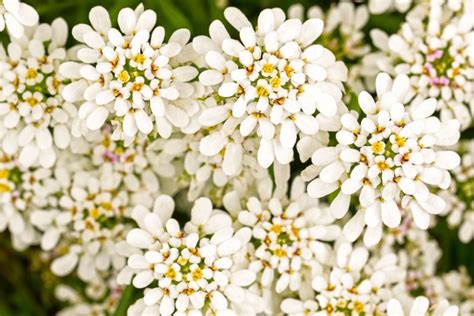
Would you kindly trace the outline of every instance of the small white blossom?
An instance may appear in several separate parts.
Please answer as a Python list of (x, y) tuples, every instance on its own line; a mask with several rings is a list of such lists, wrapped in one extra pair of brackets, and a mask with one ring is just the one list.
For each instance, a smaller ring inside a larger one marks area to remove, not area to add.
[(24, 249), (30, 245), (37, 244), (40, 238), (38, 233), (34, 228), (30, 220), (30, 216), (33, 211), (46, 208), (57, 203), (57, 197), (55, 196), (60, 190), (59, 183), (55, 180), (51, 170), (42, 168), (26, 168), (19, 164), (17, 156), (9, 156), (4, 154), (0, 156), (0, 231), (9, 230), (12, 238), (13, 246), (17, 249)]
[[(346, 86), (358, 93), (364, 89), (364, 83), (359, 73), (363, 70), (361, 63), (362, 59), (370, 50), (370, 46), (366, 43), (363, 29), (366, 25), (369, 19), (369, 13), (366, 5), (356, 5), (352, 2), (348, 1), (341, 1), (336, 5), (332, 5), (327, 11), (323, 11), (319, 6), (313, 6), (308, 9), (306, 15), (309, 19), (316, 18), (323, 20), (325, 26), (321, 35), (315, 42), (327, 48), (335, 55), (336, 59), (344, 62), (348, 68), (348, 78), (346, 82)], [(291, 6), (288, 10), (288, 16), (291, 18), (298, 18), (304, 21), (304, 6), (297, 4)], [(346, 93), (346, 99), (350, 96)]]

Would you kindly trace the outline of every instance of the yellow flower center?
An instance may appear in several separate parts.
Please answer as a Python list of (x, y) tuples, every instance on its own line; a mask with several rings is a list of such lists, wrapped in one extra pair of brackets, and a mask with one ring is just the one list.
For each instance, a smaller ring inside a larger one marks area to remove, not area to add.
[(31, 106), (29, 107), (33, 107), (37, 105), (38, 104), (38, 100), (36, 98), (32, 97), (31, 97), (27, 99), (26, 98), (26, 102)]
[(281, 225), (276, 224), (272, 226), (271, 231), (277, 233), (275, 234), (279, 234), (282, 230), (282, 229)]
[(10, 192), (11, 189), (10, 188), (7, 184), (1, 183), (0, 184), (0, 193), (5, 193)]
[(142, 54), (138, 54), (134, 56), (133, 59), (136, 63), (143, 64), (144, 60), (145, 62), (146, 57)]
[(119, 73), (118, 78), (120, 82), (125, 83), (129, 81), (130, 80), (130, 76), (128, 72), (125, 70), (124, 70)]
[(173, 280), (176, 276), (176, 271), (171, 267), (169, 267), (169, 268), (165, 275), (166, 277)]
[(89, 213), (89, 214), (92, 218), (97, 219), (100, 215), (100, 211), (96, 208), (95, 207), (91, 209)]
[(371, 147), (372, 147), (372, 151), (377, 154), (382, 154), (383, 152), (384, 146), (382, 142), (376, 141), (378, 142), (374, 142)]
[(287, 254), (285, 250), (280, 248), (279, 248), (274, 251), (274, 255), (278, 257), (285, 257)]
[(261, 96), (262, 97), (267, 97), (269, 94), (266, 88), (260, 85), (259, 84), (256, 88), (257, 95)]
[(273, 77), (270, 82), (271, 86), (275, 89), (280, 87), (281, 83), (280, 78), (276, 76), (277, 77)]
[(274, 65), (269, 63), (267, 63), (262, 66), (262, 69), (264, 73), (269, 73), (273, 72), (274, 68)]
[(385, 161), (381, 161), (383, 162), (378, 162), (377, 165), (380, 170), (383, 171), (387, 169), (389, 168), (387, 167), (389, 167)]
[(364, 310), (364, 305), (363, 303), (359, 301), (355, 301), (354, 304), (354, 310), (358, 313), (362, 313)]
[(131, 89), (133, 91), (140, 91), (144, 85), (143, 83), (134, 83)]
[(35, 79), (38, 75), (38, 73), (36, 69), (29, 68), (27, 71), (26, 75), (26, 79), (28, 80)]
[(292, 78), (290, 77), (292, 76), (294, 71), (292, 67), (288, 65), (287, 64), (284, 68), (284, 72), (285, 72), (288, 78)]
[(9, 174), (9, 170), (5, 169), (0, 169), (0, 179), (4, 179), (8, 178)]
[(406, 139), (398, 135), (396, 135), (395, 138), (395, 140), (397, 144), (399, 147), (403, 147), (405, 145), (406, 141)]
[(188, 261), (187, 259), (181, 256), (180, 256), (177, 261), (178, 264), (181, 265), (185, 265)]
[(194, 281), (198, 281), (198, 280), (202, 279), (203, 275), (202, 271), (199, 267), (195, 269), (192, 273), (192, 277)]

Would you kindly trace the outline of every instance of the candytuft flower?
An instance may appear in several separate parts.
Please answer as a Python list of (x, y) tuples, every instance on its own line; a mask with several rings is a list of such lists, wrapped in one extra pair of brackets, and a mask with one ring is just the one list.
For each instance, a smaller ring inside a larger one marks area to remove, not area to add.
[(323, 22), (318, 19), (309, 19), (303, 23), (297, 19), (285, 19), (284, 13), (279, 9), (267, 9), (261, 12), (258, 19), (258, 25), (255, 29), (242, 12), (235, 8), (226, 8), (225, 13), (226, 20), (239, 32), (240, 40), (231, 39), (221, 22), (215, 20), (210, 28), (210, 38), (202, 36), (195, 38), (193, 42), (194, 49), (204, 57), (203, 65), (208, 68), (199, 75), (199, 81), (204, 85), (214, 88), (220, 102), (215, 106), (205, 109), (200, 117), (200, 123), (205, 126), (213, 126), (224, 123), (222, 128), (217, 129), (216, 133), (230, 133), (237, 128), (243, 137), (258, 135), (260, 142), (257, 156), (259, 164), (265, 168), (270, 166), (275, 159), (282, 164), (287, 164), (293, 160), (293, 150), (299, 135), (314, 135), (320, 130), (326, 130), (332, 127), (331, 122), (337, 122), (337, 117), (345, 108), (341, 101), (342, 81), (346, 80), (347, 70), (342, 62), (337, 62), (333, 54), (321, 45), (312, 45), (323, 31)]
[(196, 201), (191, 212), (191, 219), (182, 232), (177, 221), (171, 217), (174, 207), (174, 201), (168, 196), (161, 195), (156, 201), (152, 212), (141, 206), (137, 206), (132, 215), (140, 228), (132, 229), (127, 236), (127, 243), (138, 250), (128, 258), (128, 267), (135, 275), (132, 282), (133, 286), (140, 289), (144, 288), (144, 297), (129, 309), (131, 313), (168, 315), (198, 310), (218, 314), (239, 313), (239, 310), (254, 309), (254, 313), (260, 311), (259, 304), (252, 306), (243, 306), (253, 295), (244, 289), (255, 281), (255, 273), (248, 269), (241, 268), (234, 263), (232, 257), (244, 247), (250, 238), (249, 229), (241, 229), (235, 232), (232, 227), (230, 217), (218, 210), (214, 210), (209, 199), (201, 198)]
[(57, 158), (55, 148), (64, 149), (69, 146), (71, 137), (69, 132), (73, 117), (78, 114), (75, 106), (62, 98), (60, 94), (65, 85), (65, 78), (59, 74), (58, 70), (61, 64), (69, 59), (68, 52), (65, 47), (68, 34), (68, 28), (66, 22), (59, 17), (50, 24), (41, 24), (34, 30), (29, 30), (21, 38), (10, 43), (0, 59), (0, 67), (1, 71), (0, 80), (2, 88), (0, 92), (0, 133), (2, 149), (8, 154), (12, 155), (19, 152), (19, 162), (26, 167), (37, 165), (47, 168), (52, 167)]
[(118, 17), (119, 29), (112, 27), (108, 12), (102, 7), (96, 7), (91, 10), (89, 16), (92, 26), (81, 24), (74, 27), (73, 36), (85, 46), (78, 50), (79, 62), (67, 62), (62, 65), (61, 72), (73, 80), (63, 91), (64, 98), (72, 102), (80, 102), (79, 117), (82, 124), (76, 127), (76, 132), (80, 133), (89, 130), (99, 130), (107, 121), (112, 124), (114, 131), (113, 139), (133, 139), (137, 134), (146, 135), (153, 133), (165, 138), (169, 137), (174, 128), (184, 128), (189, 122), (190, 114), (197, 111), (195, 102), (189, 99), (195, 89), (189, 82), (197, 75), (197, 70), (192, 66), (186, 64), (185, 57), (180, 57), (182, 52), (191, 50), (187, 45), (190, 35), (189, 30), (181, 29), (172, 34), (168, 43), (164, 43), (165, 30), (161, 27), (155, 27), (156, 13), (151, 10), (144, 10), (142, 4), (134, 10), (127, 8), (120, 10)]
[(438, 99), (438, 110), (442, 121), (454, 118), (460, 121), (462, 129), (468, 128), (472, 121), (474, 106), (473, 100), (474, 86), (474, 43), (471, 39), (474, 35), (474, 26), (472, 14), (472, 10), (467, 3), (462, 10), (452, 11), (448, 4), (444, 4), (440, 1), (433, 1), (430, 5), (421, 4), (408, 14), (407, 21), (403, 23), (398, 33), (389, 36), (379, 30), (372, 30), (371, 34), (374, 44), (383, 52), (366, 55), (366, 63), (375, 64), (378, 71), (385, 71), (393, 75), (400, 74), (407, 74), (410, 78), (410, 91), (407, 97), (414, 104), (419, 104), (425, 99), (431, 97)]
[(385, 73), (377, 75), (377, 102), (366, 92), (360, 92), (359, 97), (359, 104), (363, 112), (360, 118), (354, 113), (344, 114), (341, 118), (342, 129), (336, 133), (337, 146), (320, 148), (313, 154), (312, 161), (315, 166), (317, 178), (309, 183), (308, 192), (310, 196), (318, 198), (337, 191), (337, 195), (331, 205), (332, 214), (337, 218), (342, 218), (347, 212), (352, 195), (357, 195), (360, 205), (360, 209), (349, 222), (345, 224), (344, 233), (347, 238), (352, 241), (356, 239), (367, 224), (370, 243), (377, 243), (381, 235), (381, 223), (393, 228), (400, 225), (403, 211), (410, 210), (418, 227), (427, 229), (430, 219), (429, 214), (440, 214), (444, 209), (445, 201), (428, 189), (432, 186), (447, 189), (452, 181), (449, 172), (460, 164), (460, 158), (456, 152), (448, 150), (441, 150), (441, 147), (455, 144), (459, 138), (459, 124), (457, 120), (452, 120), (442, 123), (435, 117), (431, 116), (436, 108), (436, 101), (429, 98), (420, 104), (407, 109), (403, 104), (409, 89), (409, 78), (401, 74), (393, 80)]

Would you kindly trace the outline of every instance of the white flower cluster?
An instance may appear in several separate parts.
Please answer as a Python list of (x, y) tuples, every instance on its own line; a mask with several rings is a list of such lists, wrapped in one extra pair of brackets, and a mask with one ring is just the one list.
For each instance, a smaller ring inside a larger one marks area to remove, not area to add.
[[(6, 233), (16, 251), (34, 248), (57, 282), (55, 296), (66, 305), (59, 315), (113, 315), (118, 308), (130, 315), (443, 315), (474, 314), (474, 287), (464, 267), (441, 274), (438, 265), (443, 255), (437, 228), (446, 222), (464, 244), (474, 239), (474, 145), (472, 138), (474, 99), (474, 2), (467, 0), (434, 0), (418, 3), (406, 0), (369, 0), (367, 5), (344, 1), (327, 9), (291, 5), (287, 16), (281, 8), (264, 8), (253, 23), (240, 9), (229, 7), (222, 12), (232, 31), (217, 19), (209, 25), (209, 34), (192, 37), (190, 31), (182, 28), (167, 36), (164, 28), (157, 25), (157, 13), (142, 6), (121, 9), (116, 20), (100, 5), (89, 11), (89, 24), (74, 25), (71, 32), (78, 45), (68, 48), (68, 26), (61, 17), (50, 24), (39, 24), (35, 9), (17, 0), (0, 0), (0, 31), (7, 29), (11, 39), (0, 51), (0, 231)], [(371, 27), (370, 18), (388, 11), (407, 13), (398, 33), (389, 35)]]
[(285, 19), (285, 13), (279, 9), (266, 9), (260, 13), (256, 30), (242, 12), (234, 8), (228, 8), (225, 12), (226, 19), (239, 32), (240, 40), (231, 39), (221, 22), (215, 21), (210, 27), (210, 37), (199, 36), (193, 40), (193, 48), (204, 57), (203, 66), (208, 68), (199, 75), (199, 82), (216, 90), (218, 102), (204, 110), (198, 120), (204, 126), (223, 126), (213, 131), (201, 141), (201, 152), (205, 155), (212, 155), (221, 150), (226, 142), (226, 138), (237, 129), (244, 138), (257, 136), (259, 140), (257, 156), (259, 164), (266, 169), (276, 160), (281, 164), (288, 164), (294, 159), (293, 150), (297, 142), (298, 136), (312, 136), (323, 130), (333, 129), (339, 115), (346, 110), (341, 101), (342, 82), (346, 80), (347, 70), (344, 64), (336, 60), (334, 54), (324, 46), (312, 44), (322, 34), (323, 22), (319, 19), (310, 19), (304, 22), (298, 19)]
[(66, 22), (59, 17), (51, 25), (45, 24), (38, 25), (36, 29), (27, 31), (21, 38), (15, 39), (8, 45), (6, 52), (3, 46), (0, 55), (1, 82), (0, 101), (0, 125), (1, 149), (10, 156), (19, 152), (19, 163), (27, 167), (38, 165), (48, 169), (53, 166), (56, 160), (56, 149), (64, 149), (68, 147), (70, 142), (70, 131), (72, 119), (77, 115), (77, 110), (74, 105), (65, 101), (60, 94), (66, 80), (58, 72), (59, 66), (70, 58), (65, 47), (68, 36), (68, 28)]
[(185, 128), (190, 124), (190, 116), (198, 111), (198, 103), (188, 99), (194, 94), (194, 88), (190, 81), (198, 75), (197, 68), (186, 64), (186, 52), (190, 50), (186, 44), (190, 37), (189, 31), (182, 29), (172, 34), (168, 43), (164, 43), (165, 30), (161, 27), (155, 27), (156, 13), (150, 10), (144, 11), (143, 6), (139, 6), (135, 11), (129, 8), (121, 10), (118, 19), (119, 29), (112, 27), (108, 12), (102, 7), (94, 7), (89, 14), (91, 26), (83, 24), (75, 26), (72, 32), (75, 39), (84, 44), (76, 53), (80, 62), (66, 62), (61, 67), (60, 72), (73, 81), (63, 90), (63, 95), (66, 100), (73, 102), (81, 101), (78, 116), (83, 122), (78, 128), (79, 132), (83, 130), (99, 130), (107, 120), (112, 124), (114, 131), (114, 139), (131, 139), (139, 132), (147, 136), (154, 131), (164, 138), (169, 137), (174, 127)]
[[(365, 56), (366, 63), (373, 65), (373, 71), (383, 71), (393, 74), (407, 74), (410, 78), (410, 91), (407, 97), (414, 103), (419, 103), (429, 97), (437, 98), (440, 116), (443, 121), (455, 118), (461, 123), (463, 130), (471, 125), (474, 107), (473, 95), (474, 89), (474, 42), (472, 38), (474, 30), (474, 4), (467, 0), (463, 5), (463, 10), (453, 10), (450, 6), (444, 5), (442, 0), (434, 0), (428, 4), (421, 4), (409, 13), (399, 32), (390, 36), (377, 29), (371, 31), (372, 41), (382, 51)], [(428, 19), (426, 24), (418, 21)]]

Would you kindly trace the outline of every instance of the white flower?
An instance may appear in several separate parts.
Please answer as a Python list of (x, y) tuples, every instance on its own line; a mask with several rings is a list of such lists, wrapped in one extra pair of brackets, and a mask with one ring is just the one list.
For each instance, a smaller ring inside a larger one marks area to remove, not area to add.
[[(321, 35), (315, 42), (327, 48), (335, 55), (336, 59), (344, 62), (348, 68), (348, 78), (345, 85), (356, 92), (363, 91), (365, 85), (360, 74), (363, 69), (361, 64), (363, 56), (370, 52), (370, 46), (366, 43), (363, 29), (367, 24), (369, 17), (369, 13), (366, 5), (356, 5), (352, 2), (346, 1), (341, 1), (337, 5), (333, 5), (325, 12), (318, 6), (312, 6), (307, 11), (307, 17), (311, 19), (315, 18), (323, 20), (325, 26)], [(304, 8), (301, 4), (291, 5), (288, 11), (288, 16), (292, 18), (298, 18), (304, 21)], [(346, 91), (345, 99), (348, 100), (351, 94)]]
[[(312, 294), (304, 292), (300, 294), (308, 298), (287, 298), (282, 301), (281, 306), (282, 311), (291, 316), (308, 315), (331, 315), (335, 314), (362, 315), (379, 314), (383, 309), (384, 299), (391, 294), (388, 286), (391, 282), (389, 277), (391, 272), (396, 271), (396, 256), (389, 253), (373, 263), (368, 263), (369, 253), (363, 246), (354, 248), (348, 243), (339, 243), (336, 247), (336, 261), (333, 267), (315, 275), (312, 281)], [(371, 272), (366, 269), (371, 266), (375, 269)]]
[(345, 107), (340, 101), (342, 84), (348, 74), (343, 62), (336, 62), (334, 55), (328, 50), (320, 45), (312, 45), (323, 31), (323, 22), (318, 19), (311, 19), (303, 23), (297, 19), (286, 20), (283, 12), (279, 9), (267, 9), (261, 12), (258, 19), (258, 26), (255, 30), (242, 12), (235, 8), (227, 8), (224, 13), (229, 23), (239, 31), (240, 41), (231, 38), (220, 21), (214, 21), (210, 28), (210, 38), (202, 36), (195, 38), (193, 42), (194, 49), (204, 57), (203, 66), (209, 68), (200, 74), (199, 79), (202, 84), (216, 89), (219, 101), (217, 105), (204, 110), (200, 117), (200, 123), (205, 126), (214, 126), (224, 122), (223, 127), (216, 129), (217, 133), (226, 133), (238, 129), (243, 137), (258, 135), (260, 142), (257, 156), (259, 164), (265, 168), (270, 166), (275, 159), (282, 164), (288, 164), (293, 158), (293, 151), (298, 135), (314, 135), (320, 130), (325, 130), (330, 127), (338, 113), (344, 111)]
[(472, 39), (474, 35), (474, 20), (467, 6), (459, 12), (452, 12), (447, 5), (434, 0), (429, 5), (421, 4), (410, 12), (405, 22), (398, 33), (389, 36), (378, 30), (372, 30), (371, 35), (374, 43), (382, 52), (366, 56), (366, 63), (375, 64), (376, 69), (393, 74), (407, 74), (410, 78), (410, 91), (407, 97), (415, 106), (428, 97), (433, 97), (437, 99), (441, 120), (445, 121), (454, 118), (459, 120), (463, 129), (469, 127), (472, 120), (474, 105), (473, 99), (474, 85), (474, 43)]
[(50, 211), (37, 211), (32, 214), (32, 223), (44, 232), (41, 246), (46, 251), (62, 249), (63, 254), (54, 259), (51, 265), (52, 272), (59, 276), (65, 276), (72, 272), (77, 266), (79, 279), (90, 282), (110, 270), (117, 271), (123, 267), (125, 260), (116, 254), (115, 243), (124, 240), (129, 227), (124, 225), (128, 202), (128, 195), (126, 190), (115, 192), (110, 189), (104, 188), (104, 182), (99, 180), (94, 174), (82, 171), (74, 174), (70, 188), (65, 188), (64, 194), (59, 201), (60, 212)]
[(197, 70), (192, 66), (185, 64), (186, 60), (181, 56), (181, 52), (190, 52), (191, 47), (186, 45), (190, 36), (189, 31), (184, 29), (178, 30), (172, 34), (168, 43), (163, 42), (165, 34), (164, 27), (155, 27), (156, 15), (151, 9), (144, 11), (141, 5), (134, 11), (129, 8), (122, 9), (118, 16), (119, 29), (112, 28), (108, 12), (102, 7), (96, 7), (91, 10), (89, 16), (92, 27), (82, 24), (75, 26), (73, 30), (74, 37), (86, 45), (78, 50), (78, 57), (81, 62), (72, 62), (64, 63), (61, 68), (62, 73), (73, 80), (63, 91), (64, 98), (72, 102), (81, 101), (79, 117), (82, 121), (76, 126), (78, 134), (84, 130), (97, 130), (103, 126), (106, 121), (110, 121), (114, 127), (114, 139), (133, 139), (137, 133), (148, 135), (155, 131), (163, 138), (170, 137), (173, 127), (182, 128), (188, 126), (190, 114), (196, 111), (197, 103), (188, 98), (193, 94), (194, 88), (189, 82), (197, 75)]
[(69, 146), (71, 136), (69, 131), (72, 119), (77, 113), (76, 108), (61, 97), (59, 92), (63, 89), (65, 80), (58, 72), (59, 65), (68, 58), (65, 46), (67, 39), (68, 28), (66, 22), (59, 18), (51, 24), (42, 24), (36, 27), (35, 32), (28, 32), (21, 38), (9, 44), (0, 61), (1, 74), (0, 79), (2, 90), (0, 94), (0, 136), (2, 140), (2, 149), (10, 155), (20, 151), (19, 162), (26, 167), (37, 165), (47, 168), (51, 167), (56, 161), (55, 147), (63, 150)]
[[(297, 194), (291, 202), (287, 203), (277, 198), (259, 200), (256, 196), (247, 199), (245, 208), (236, 214), (240, 223), (252, 229), (252, 237), (251, 241), (255, 249), (250, 257), (249, 269), (259, 273), (262, 286), (266, 288), (274, 288), (279, 294), (288, 288), (292, 291), (296, 291), (302, 286), (304, 270), (314, 269), (315, 266), (327, 264), (329, 259), (331, 248), (326, 242), (334, 240), (340, 236), (340, 230), (338, 226), (332, 224), (333, 219), (323, 207), (319, 205), (317, 200), (309, 198), (306, 194)], [(293, 184), (293, 192), (297, 193), (299, 184), (304, 191), (304, 186), (298, 178)]]
[(167, 141), (162, 150), (167, 154), (174, 157), (183, 170), (181, 174), (177, 175), (189, 187), (187, 196), (190, 201), (194, 201), (198, 196), (208, 196), (214, 201), (220, 201), (226, 192), (237, 190), (245, 195), (253, 184), (269, 177), (268, 172), (259, 165), (255, 156), (257, 145), (255, 137), (244, 139), (237, 130), (230, 135), (222, 133), (209, 133), (209, 129), (204, 128), (192, 135), (185, 135), (179, 134)]
[(0, 156), (0, 231), (8, 230), (11, 234), (13, 245), (16, 249), (24, 249), (33, 244), (37, 244), (40, 238), (39, 235), (32, 225), (30, 218), (32, 212), (39, 209), (47, 208), (51, 202), (53, 204), (58, 201), (55, 196), (60, 190), (60, 186), (54, 178), (51, 170), (40, 168), (25, 168), (19, 163), (16, 156), (9, 156), (4, 154)]
[(370, 13), (375, 14), (381, 14), (386, 12), (395, 10), (401, 12), (406, 12), (410, 7), (412, 3), (412, 0), (369, 0), (369, 5), (368, 5)]
[(446, 202), (428, 189), (432, 185), (446, 190), (452, 181), (449, 172), (460, 164), (460, 157), (453, 151), (443, 150), (439, 147), (455, 144), (459, 138), (459, 124), (455, 119), (442, 123), (435, 117), (431, 116), (436, 108), (436, 101), (429, 98), (417, 106), (406, 109), (403, 104), (409, 89), (409, 78), (403, 75), (397, 76), (393, 82), (387, 74), (382, 73), (377, 76), (377, 103), (367, 91), (359, 93), (359, 103), (364, 115), (358, 120), (357, 115), (353, 113), (344, 114), (341, 118), (342, 129), (336, 133), (337, 146), (320, 148), (313, 154), (312, 161), (318, 168), (316, 172), (317, 178), (309, 183), (308, 188), (309, 195), (317, 198), (325, 196), (337, 190), (337, 195), (331, 205), (332, 214), (337, 218), (342, 218), (348, 210), (351, 196), (358, 195), (361, 208), (344, 227), (344, 235), (353, 242), (360, 234), (366, 224), (371, 238), (364, 240), (370, 244), (380, 241), (382, 224), (392, 228), (400, 225), (403, 210), (410, 210), (417, 226), (423, 229), (428, 227), (430, 219), (429, 214), (440, 214), (444, 209)]
[[(349, 61), (353, 62), (366, 54), (370, 49), (368, 45), (364, 43), (364, 35), (361, 29), (368, 23), (369, 15), (366, 5), (361, 5), (355, 6), (353, 2), (343, 1), (335, 5), (331, 6), (326, 13), (319, 6), (313, 6), (309, 8), (306, 15), (310, 19), (316, 18), (324, 21), (324, 28), (322, 34), (316, 41), (333, 52), (337, 60)], [(304, 7), (300, 5), (292, 5), (288, 11), (289, 17), (304, 20)]]
[(458, 234), (461, 241), (467, 243), (474, 239), (474, 141), (470, 140), (461, 142), (457, 147), (457, 151), (461, 154), (461, 165), (453, 170), (454, 181), (449, 191), (441, 195), (446, 201), (449, 208), (447, 209), (448, 221), (451, 227), (458, 227)]
[(430, 303), (428, 299), (423, 296), (419, 296), (414, 300), (410, 308), (408, 313), (405, 313), (400, 302), (396, 299), (392, 299), (388, 301), (387, 308), (387, 315), (390, 316), (418, 315), (422, 316), (426, 315), (430, 315), (457, 316), (459, 311), (458, 307), (453, 305), (449, 305), (448, 301), (444, 300), (435, 305), (430, 308)]
[(430, 293), (430, 298), (434, 296), (440, 301), (447, 299), (452, 304), (459, 306), (459, 315), (471, 315), (474, 311), (474, 302), (473, 298), (474, 291), (474, 287), (472, 287), (472, 280), (465, 266), (461, 266), (458, 270), (453, 270), (439, 276), (437, 276), (431, 279), (431, 286), (434, 293)]
[[(156, 177), (145, 160), (137, 158), (133, 154), (144, 153), (144, 144), (136, 141), (125, 152), (119, 141), (114, 142), (109, 139), (110, 136), (104, 128), (102, 137), (91, 143), (90, 149), (83, 154), (71, 154), (63, 153), (54, 171), (55, 179), (61, 186), (58, 201), (31, 213), (31, 222), (41, 233), (41, 248), (52, 256), (51, 271), (58, 276), (65, 276), (77, 269), (77, 275), (81, 280), (89, 282), (100, 277), (109, 277), (123, 268), (126, 259), (119, 255), (117, 245), (124, 242), (127, 233), (131, 228), (130, 222), (131, 210), (138, 203), (149, 206), (153, 204), (153, 196), (159, 188)], [(107, 159), (110, 155), (97, 157), (91, 149), (97, 150), (100, 146), (94, 146), (98, 143), (113, 148), (119, 159)], [(99, 157), (103, 160), (93, 161)]]
[(22, 37), (25, 31), (25, 26), (33, 26), (38, 23), (39, 18), (38, 14), (34, 8), (29, 5), (19, 1), (20, 0), (3, 0), (0, 4), (0, 32), (4, 31), (5, 27), (13, 38), (18, 38)]
[(67, 307), (61, 309), (58, 313), (59, 316), (75, 315), (90, 315), (94, 314), (99, 315), (104, 315), (114, 313), (120, 300), (123, 291), (116, 283), (98, 279), (88, 284), (83, 294), (68, 285), (60, 284), (55, 288), (55, 295), (62, 303), (67, 303)]
[[(210, 200), (203, 198), (197, 200), (191, 212), (191, 222), (185, 226), (185, 230), (181, 231), (178, 223), (173, 217), (174, 201), (168, 196), (162, 195), (156, 200), (152, 213), (142, 206), (135, 207), (132, 215), (140, 227), (130, 231), (127, 236), (127, 242), (140, 251), (128, 257), (128, 267), (136, 273), (131, 284), (140, 289), (145, 288), (143, 300), (133, 307), (134, 313), (143, 315), (150, 314), (170, 315), (176, 313), (192, 312), (198, 310), (223, 315), (238, 313), (239, 305), (244, 303), (250, 294), (244, 289), (255, 281), (255, 275), (252, 271), (236, 266), (232, 258), (250, 239), (249, 229), (241, 229), (235, 233), (231, 225), (230, 217), (219, 211), (213, 211)], [(253, 306), (258, 313), (261, 307)]]

